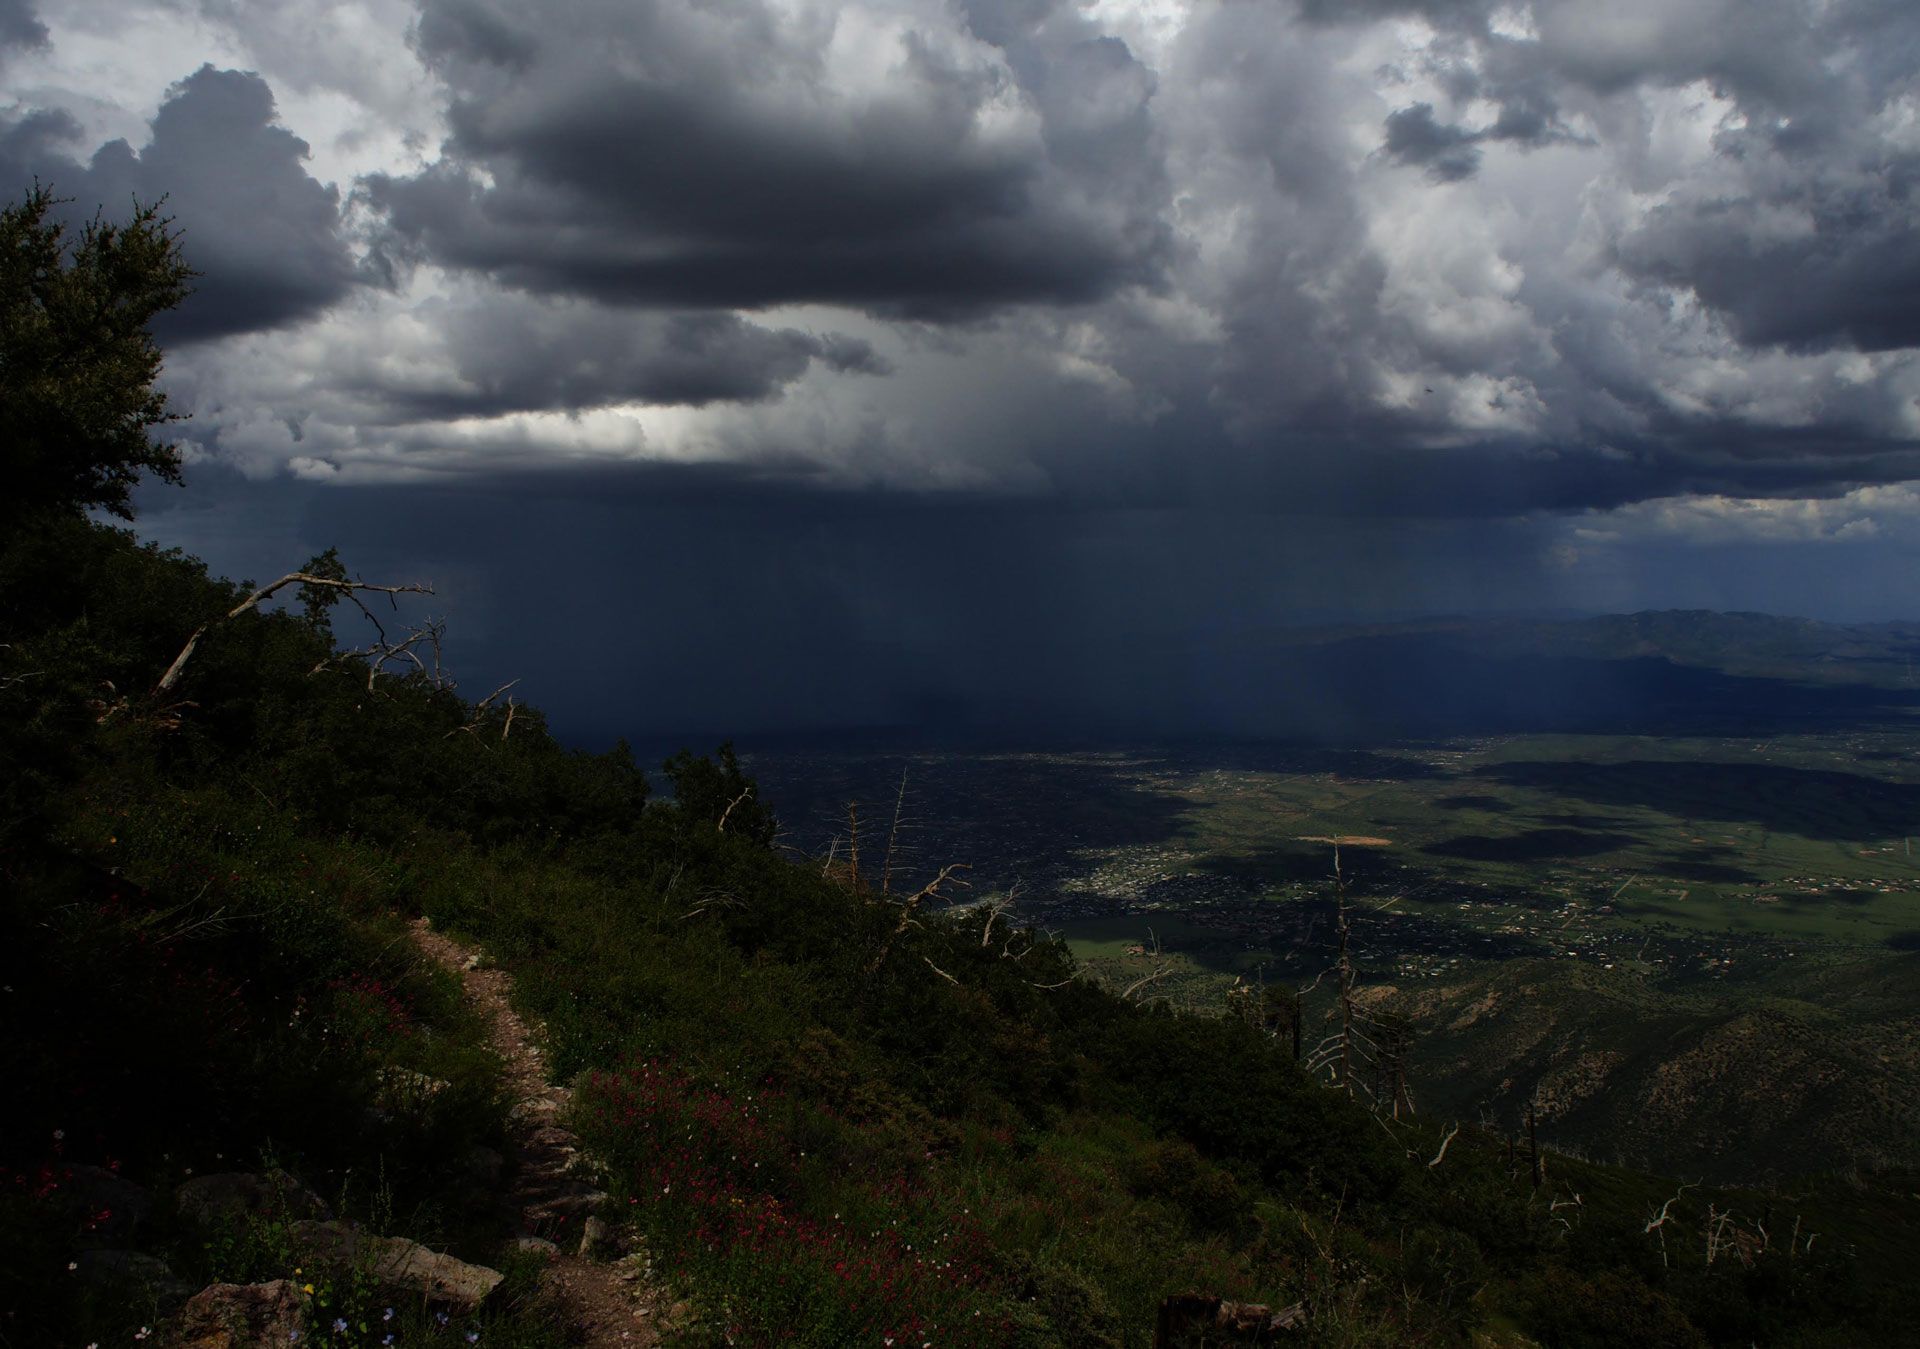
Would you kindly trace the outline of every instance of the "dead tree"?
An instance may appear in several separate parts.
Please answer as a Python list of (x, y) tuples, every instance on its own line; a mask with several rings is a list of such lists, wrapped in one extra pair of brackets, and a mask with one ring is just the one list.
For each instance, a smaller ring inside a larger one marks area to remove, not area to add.
[(403, 593), (433, 594), (432, 587), (421, 584), (390, 586), (378, 585), (296, 570), (254, 591), (219, 619), (199, 625), (163, 675), (153, 691), (154, 699), (171, 692), (180, 679), (199, 643), (215, 622), (229, 622), (250, 611), (286, 587), (298, 583), (310, 597), (326, 592), (350, 600), (375, 627), (380, 648), (393, 651), (403, 644), (390, 644), (379, 620), (360, 598), (361, 594), (384, 594), (397, 612), (396, 596)]
[(1381, 1079), (1382, 1093), (1392, 1118), (1398, 1120), (1404, 1110), (1409, 1117), (1415, 1113), (1411, 1084), (1411, 1050), (1414, 1040), (1413, 1024), (1401, 1016), (1386, 1014), (1372, 1018), (1378, 1050), (1377, 1067)]
[(1549, 1215), (1571, 1232), (1575, 1225), (1573, 1219), (1559, 1215), (1561, 1209), (1573, 1209), (1576, 1217), (1585, 1211), (1580, 1192), (1573, 1192), (1570, 1199), (1552, 1198), (1549, 1204)]
[(890, 829), (886, 854), (883, 866), (882, 893), (891, 893), (891, 881), (894, 871), (899, 841), (907, 782), (907, 769), (903, 767)]
[(1332, 1085), (1352, 1096), (1357, 1087), (1371, 1095), (1370, 1089), (1356, 1079), (1356, 1058), (1373, 1056), (1377, 1048), (1360, 1028), (1363, 1017), (1357, 1010), (1354, 993), (1357, 980), (1351, 954), (1351, 915), (1346, 896), (1346, 888), (1337, 841), (1334, 846), (1335, 914), (1338, 944), (1336, 961), (1333, 969), (1337, 979), (1337, 1000), (1333, 1013), (1339, 1017), (1339, 1030), (1325, 1037), (1306, 1060), (1306, 1069), (1315, 1075), (1331, 1069)]
[[(503, 685), (473, 705), (467, 722), (445, 733), (444, 740), (463, 733), (477, 736), (486, 725), (487, 712), (494, 700), (517, 685), (520, 680), (516, 679)], [(502, 721), (500, 739), (504, 740), (508, 738), (519, 705), (510, 695), (503, 706), (505, 715)], [(452, 687), (450, 679), (446, 687)]]
[(859, 849), (859, 834), (858, 801), (848, 801), (847, 808), (849, 825), (848, 830), (848, 843), (850, 871), (848, 881), (849, 888), (857, 892), (861, 887)]
[(946, 866), (935, 879), (914, 894), (901, 901), (899, 919), (868, 966), (866, 971), (870, 974), (878, 971), (889, 953), (893, 943), (911, 927), (918, 925), (916, 915), (918, 907), (924, 900), (948, 898), (941, 891), (949, 882), (966, 887), (969, 883), (954, 876), (955, 871), (971, 870), (970, 865), (957, 863)]
[(1156, 934), (1149, 928), (1149, 943), (1143, 946), (1142, 953), (1149, 961), (1149, 972), (1127, 986), (1119, 995), (1122, 1001), (1133, 999), (1136, 994), (1149, 987), (1171, 972), (1174, 967)]
[[(410, 665), (433, 690), (453, 689), (455, 682), (442, 664), (441, 649), (445, 633), (445, 620), (429, 620), (423, 624), (410, 625), (404, 638), (396, 642), (388, 642), (382, 632), (379, 639), (367, 645), (332, 653), (315, 665), (309, 673), (314, 674), (349, 661), (364, 661), (367, 667), (366, 690), (372, 694), (377, 679), (388, 664)], [(431, 654), (431, 666), (422, 654), (422, 649)]]
[(1682, 1184), (1671, 1197), (1664, 1202), (1657, 1211), (1650, 1214), (1643, 1230), (1646, 1234), (1653, 1234), (1658, 1238), (1663, 1268), (1671, 1268), (1664, 1233), (1665, 1226), (1671, 1221), (1675, 1221), (1671, 1212), (1673, 1205), (1679, 1201), (1688, 1185)]
[[(981, 903), (980, 907), (985, 916), (982, 929), (981, 946), (986, 949), (991, 943), (994, 923), (1012, 911), (1015, 906), (1020, 881), (1015, 881), (1003, 895), (990, 896)], [(1007, 949), (1012, 939), (1010, 932), (1003, 946), (1003, 955), (1007, 955)]]

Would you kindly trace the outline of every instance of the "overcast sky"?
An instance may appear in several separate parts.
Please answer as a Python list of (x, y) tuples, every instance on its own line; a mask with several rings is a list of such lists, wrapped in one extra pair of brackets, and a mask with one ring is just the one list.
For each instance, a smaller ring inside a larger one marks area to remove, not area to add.
[(1723, 607), (1849, 618), (1920, 617), (1920, 10), (1908, 0), (844, 0), (0, 0), (0, 174), (54, 185), (77, 217), (166, 195), (201, 281), (164, 331), (192, 486), (145, 496), (144, 531), (256, 575), (338, 542), (352, 563), (429, 576), (481, 672), (522, 669), (575, 725), (750, 728), (904, 717), (945, 702), (1163, 698), (1170, 666), (1230, 667), (1240, 638), (1305, 618), (1460, 611)]

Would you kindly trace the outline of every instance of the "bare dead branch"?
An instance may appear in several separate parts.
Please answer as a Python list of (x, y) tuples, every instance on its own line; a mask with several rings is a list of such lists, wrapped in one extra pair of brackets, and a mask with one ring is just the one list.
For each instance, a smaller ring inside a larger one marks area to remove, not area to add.
[[(338, 590), (374, 624), (383, 645), (386, 641), (385, 630), (359, 597), (361, 593), (386, 595), (397, 612), (397, 595), (402, 593), (433, 594), (432, 587), (421, 584), (386, 586), (320, 576), (296, 571), (254, 591), (226, 613), (221, 621), (231, 621), (253, 609), (282, 589), (296, 583)], [(169, 692), (178, 682), (198, 643), (213, 624), (207, 623), (196, 629), (154, 689), (154, 696)]]
[[(984, 948), (990, 945), (993, 922), (1013, 908), (1019, 883), (1017, 880), (1009, 888), (1005, 895), (987, 899), (983, 905), (986, 915), (980, 946)], [(1004, 945), (1002, 956), (1007, 956), (1007, 951)]]
[(900, 918), (866, 969), (869, 974), (876, 972), (884, 962), (895, 940), (911, 926), (918, 926), (914, 916), (918, 906), (924, 900), (942, 898), (941, 888), (950, 882), (965, 887), (970, 883), (953, 877), (956, 871), (971, 870), (970, 864), (955, 864), (945, 866), (936, 878), (914, 894), (901, 901)]
[(725, 825), (733, 810), (745, 800), (754, 790), (754, 784), (750, 784), (727, 805), (717, 823), (717, 832), (724, 832)]
[(1426, 1164), (1426, 1169), (1436, 1169), (1443, 1161), (1450, 1144), (1460, 1131), (1460, 1126), (1456, 1123), (1442, 1139), (1439, 1149), (1433, 1159)]
[(1122, 1000), (1127, 1000), (1140, 990), (1150, 985), (1161, 978), (1170, 971), (1171, 966), (1162, 966), (1139, 979), (1125, 989), (1120, 995)]
[[(410, 627), (407, 636), (399, 642), (376, 641), (367, 645), (330, 654), (309, 671), (310, 675), (349, 661), (359, 660), (367, 663), (366, 691), (371, 694), (375, 689), (376, 680), (389, 662), (409, 664), (425, 678), (431, 688), (438, 690), (455, 688), (455, 681), (444, 668), (442, 660), (442, 643), (445, 633), (445, 623), (441, 620), (430, 620), (424, 624)], [(415, 647), (425, 646), (432, 654), (431, 668)]]
[(1680, 1199), (1688, 1185), (1683, 1183), (1671, 1197), (1666, 1200), (1655, 1214), (1651, 1214), (1643, 1230), (1647, 1234), (1653, 1234), (1658, 1236), (1664, 1269), (1670, 1267), (1663, 1229), (1671, 1219), (1671, 1206)]
[[(6, 676), (0, 676), (0, 690), (4, 690), (24, 681), (43, 676), (45, 671), (29, 671)], [(12, 644), (0, 644), (0, 651), (7, 651), (12, 649)]]
[(493, 700), (514, 687), (521, 681), (517, 678), (507, 682), (473, 705), (476, 710), (486, 708)]
[(904, 766), (897, 795), (883, 868), (882, 893), (890, 893), (890, 885), (903, 809), (907, 780), (907, 770)]
[(1583, 1212), (1584, 1206), (1581, 1195), (1575, 1191), (1570, 1199), (1551, 1199), (1549, 1206), (1549, 1215), (1570, 1232), (1575, 1229), (1573, 1221), (1565, 1217), (1559, 1216), (1559, 1209), (1568, 1208)]
[(930, 958), (922, 957), (926, 964), (939, 976), (960, 987), (960, 981), (933, 963)]
[(859, 826), (857, 801), (849, 801), (847, 808), (849, 824), (848, 834), (850, 874), (849, 887), (856, 892), (860, 889)]

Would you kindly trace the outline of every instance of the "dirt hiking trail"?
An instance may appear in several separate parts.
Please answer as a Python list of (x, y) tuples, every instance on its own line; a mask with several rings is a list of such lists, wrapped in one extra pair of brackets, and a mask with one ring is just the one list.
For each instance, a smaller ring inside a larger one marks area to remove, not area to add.
[(420, 919), (411, 924), (415, 941), (426, 956), (461, 979), (468, 999), (487, 1021), (491, 1043), (505, 1063), (505, 1084), (516, 1103), (510, 1112), (510, 1151), (500, 1184), (501, 1214), (523, 1246), (551, 1251), (541, 1291), (572, 1344), (588, 1349), (633, 1349), (660, 1343), (660, 1322), (685, 1318), (687, 1310), (645, 1279), (645, 1253), (636, 1252), (609, 1263), (587, 1257), (587, 1248), (597, 1243), (595, 1254), (614, 1255), (591, 1217), (607, 1198), (591, 1181), (578, 1137), (557, 1123), (571, 1099), (571, 1089), (549, 1082), (541, 1051), (531, 1030), (510, 1005), (512, 975), (484, 965), (478, 952), (461, 946)]

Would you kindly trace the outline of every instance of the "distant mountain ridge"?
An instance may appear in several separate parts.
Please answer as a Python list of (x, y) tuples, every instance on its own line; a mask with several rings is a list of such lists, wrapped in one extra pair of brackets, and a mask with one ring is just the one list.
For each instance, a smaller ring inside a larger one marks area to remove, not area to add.
[(1763, 732), (1795, 726), (1904, 715), (1920, 698), (1920, 623), (1845, 625), (1751, 613), (1652, 611), (1569, 620), (1465, 617), (1266, 631), (1211, 650), (1216, 675), (1212, 692), (1223, 731), (1347, 741), (1553, 731)]

